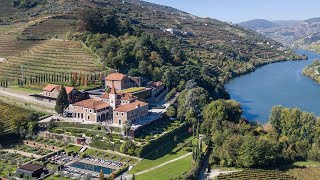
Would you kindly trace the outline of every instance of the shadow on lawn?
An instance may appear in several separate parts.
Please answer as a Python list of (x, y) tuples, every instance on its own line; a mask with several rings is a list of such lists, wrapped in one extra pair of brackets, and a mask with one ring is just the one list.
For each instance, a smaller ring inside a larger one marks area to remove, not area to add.
[(184, 133), (178, 137), (177, 141), (168, 142), (168, 143), (160, 147), (159, 149), (155, 150), (143, 158), (146, 159), (151, 160), (155, 160), (162, 157), (166, 155), (172, 155), (176, 154), (183, 149), (179, 148), (178, 149), (178, 145), (182, 143), (184, 143), (185, 139), (189, 138), (192, 135), (189, 133)]

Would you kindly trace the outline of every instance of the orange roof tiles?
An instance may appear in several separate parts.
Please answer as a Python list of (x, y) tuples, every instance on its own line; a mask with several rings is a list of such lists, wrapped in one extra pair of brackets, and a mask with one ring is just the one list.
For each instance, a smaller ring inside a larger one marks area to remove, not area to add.
[(110, 106), (109, 103), (106, 103), (102, 101), (93, 99), (89, 99), (85, 100), (78, 102), (72, 105), (75, 106), (87, 108), (93, 109), (97, 110), (109, 107)]
[(133, 110), (137, 108), (137, 106), (147, 106), (148, 104), (148, 103), (137, 100), (137, 101), (124, 105), (122, 105), (116, 108), (115, 111), (124, 112), (128, 112)]
[[(54, 90), (55, 89), (57, 89), (57, 91), (60, 91), (62, 86), (61, 85), (49, 84), (44, 88), (43, 87), (43, 91), (50, 91), (50, 92)], [(67, 94), (68, 94), (73, 90), (76, 88), (72, 87), (64, 86), (66, 90)]]
[(127, 76), (121, 73), (115, 72), (117, 73), (112, 73), (107, 76), (106, 79), (106, 80), (111, 81), (119, 81), (123, 79), (123, 78)]

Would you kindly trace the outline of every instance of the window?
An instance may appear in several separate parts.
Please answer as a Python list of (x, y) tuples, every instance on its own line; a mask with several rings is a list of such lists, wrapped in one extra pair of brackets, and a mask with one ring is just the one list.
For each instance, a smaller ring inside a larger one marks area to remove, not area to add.
[(90, 120), (90, 116), (89, 115), (87, 119)]
[(121, 125), (121, 119), (119, 119), (119, 125)]
[(121, 116), (124, 117), (124, 113), (122, 111)]
[(92, 112), (91, 108), (90, 110), (90, 114)]
[(119, 112), (116, 112), (116, 116), (120, 115), (119, 114)]

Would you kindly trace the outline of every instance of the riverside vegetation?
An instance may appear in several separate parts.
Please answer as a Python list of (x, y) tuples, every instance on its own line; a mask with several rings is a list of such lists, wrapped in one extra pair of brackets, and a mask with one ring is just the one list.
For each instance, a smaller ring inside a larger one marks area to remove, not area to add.
[(315, 61), (303, 70), (303, 74), (309, 77), (314, 80), (318, 83), (320, 84), (320, 72), (319, 74), (320, 66), (320, 62), (319, 60), (315, 60)]

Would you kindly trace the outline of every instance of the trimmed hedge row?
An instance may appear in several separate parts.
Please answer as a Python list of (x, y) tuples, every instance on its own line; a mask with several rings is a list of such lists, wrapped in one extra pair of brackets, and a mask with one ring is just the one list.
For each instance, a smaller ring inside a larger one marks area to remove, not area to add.
[(110, 175), (111, 178), (111, 176), (116, 177), (117, 177), (128, 170), (129, 166), (130, 165), (126, 165), (120, 168), (114, 172), (113, 171)]
[[(67, 127), (82, 128), (91, 129), (104, 128), (104, 126), (92, 124), (83, 124), (75, 122), (53, 122), (53, 125), (56, 127)], [(121, 129), (116, 127), (110, 127), (110, 129), (114, 132), (121, 132)]]
[(188, 123), (184, 123), (179, 127), (170, 131), (155, 139), (150, 141), (145, 145), (141, 147), (140, 148), (136, 153), (137, 156), (139, 157), (143, 157), (163, 145), (171, 141), (173, 141), (175, 136), (179, 136), (181, 134), (185, 132), (187, 132), (189, 125)]

